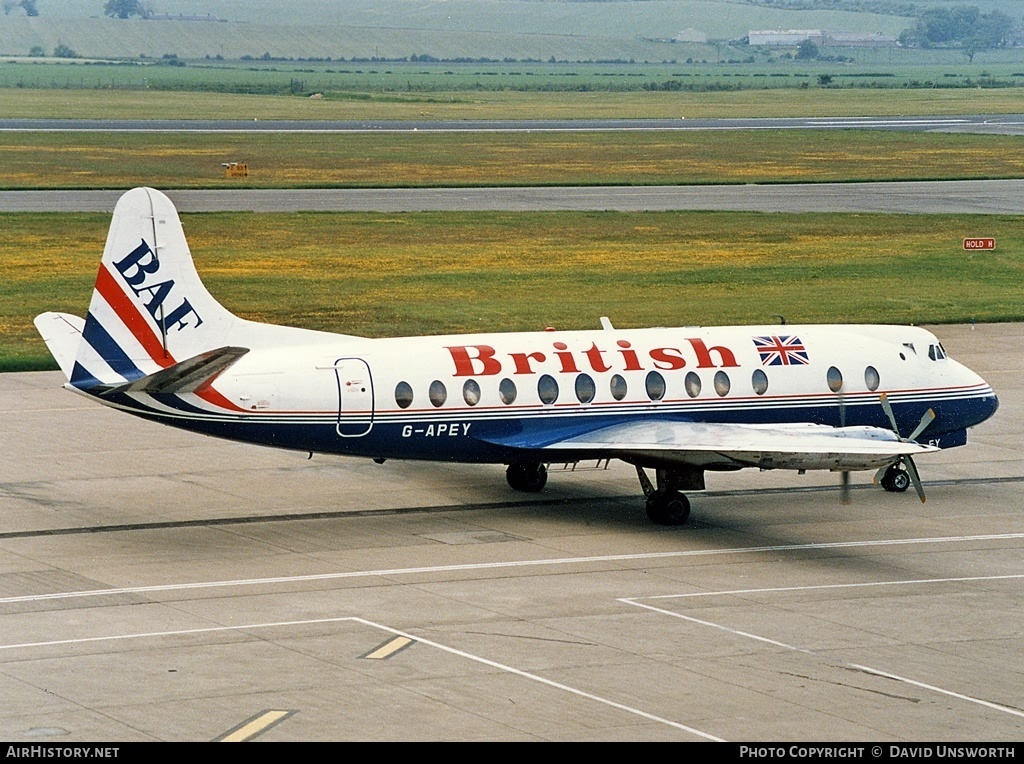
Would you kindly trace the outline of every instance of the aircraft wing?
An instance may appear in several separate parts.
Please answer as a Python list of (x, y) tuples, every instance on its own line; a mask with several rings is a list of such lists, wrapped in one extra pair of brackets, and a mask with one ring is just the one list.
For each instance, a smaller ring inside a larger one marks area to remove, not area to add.
[(874, 427), (834, 427), (816, 424), (713, 424), (682, 421), (645, 420), (617, 424), (580, 433), (561, 433), (552, 437), (551, 431), (523, 432), (509, 436), (483, 439), (500, 445), (546, 451), (556, 461), (569, 458), (613, 457), (641, 463), (676, 463), (708, 468), (749, 467), (761, 468), (855, 470), (877, 468), (893, 462), (898, 456), (937, 451), (937, 447), (900, 440), (892, 431)]

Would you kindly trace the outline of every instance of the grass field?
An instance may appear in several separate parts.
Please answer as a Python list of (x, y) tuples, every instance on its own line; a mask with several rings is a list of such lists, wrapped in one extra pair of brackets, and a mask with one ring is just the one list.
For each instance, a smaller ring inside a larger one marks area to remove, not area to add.
[[(370, 336), (394, 336), (430, 333), (596, 327), (602, 314), (621, 327), (773, 322), (772, 314), (784, 314), (790, 322), (847, 322), (929, 323), (1024, 320), (1020, 286), (1024, 269), (1024, 221), (1021, 217), (717, 213), (550, 213), (285, 214), (201, 214), (182, 217), (198, 267), (212, 293), (238, 314), (253, 319)], [(0, 214), (0, 371), (54, 368), (30, 321), (37, 313), (54, 309), (84, 316), (109, 221), (106, 215), (62, 214)], [(995, 236), (999, 248), (993, 253), (962, 251), (964, 236)]]
[(0, 89), (0, 118), (93, 119), (239, 119), (250, 120), (293, 119), (314, 120), (467, 119), (702, 118), (740, 118), (810, 116), (859, 116), (997, 114), (1024, 112), (1024, 87), (995, 89), (923, 89), (898, 91), (862, 89), (836, 90), (823, 89), (753, 90), (731, 92), (553, 92), (487, 91), (436, 93), (364, 93), (337, 100), (290, 96), (220, 93), (117, 90)]
[[(592, 133), (430, 133), (296, 134), (230, 133), (226, 134), (0, 133), (0, 188), (127, 188), (142, 184), (162, 188), (349, 186), (363, 187), (520, 185), (667, 184), (988, 178), (1024, 176), (1024, 138), (1017, 136), (819, 130), (815, 131), (764, 131)], [(250, 178), (225, 180), (221, 162), (249, 162)]]
[(1018, 86), (1024, 81), (1024, 50), (989, 51), (972, 63), (956, 51), (855, 50), (864, 62), (778, 59), (778, 52), (739, 50), (701, 44), (684, 61), (651, 63), (487, 62), (420, 62), (204, 61), (172, 66), (152, 62), (69, 62), (65, 59), (22, 58), (0, 61), (0, 88), (25, 89), (167, 91), (283, 95), (308, 95), (317, 91), (329, 98), (336, 96), (395, 94), (403, 95), (517, 91), (554, 92), (618, 92), (663, 90), (705, 92), (818, 88), (825, 75), (830, 89), (995, 89)]

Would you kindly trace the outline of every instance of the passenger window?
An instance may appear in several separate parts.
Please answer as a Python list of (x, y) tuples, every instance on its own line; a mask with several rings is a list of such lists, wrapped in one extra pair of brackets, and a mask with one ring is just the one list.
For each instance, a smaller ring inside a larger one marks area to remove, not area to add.
[(666, 390), (666, 386), (664, 378), (658, 371), (652, 371), (646, 376), (645, 386), (648, 397), (653, 401), (658, 401), (664, 398)]
[(843, 385), (843, 380), (841, 372), (835, 367), (833, 366), (828, 369), (826, 377), (827, 379), (827, 385), (832, 392), (837, 393), (840, 391)]
[(436, 380), (430, 384), (428, 392), (428, 397), (432, 405), (436, 407), (442, 407), (446, 401), (447, 395), (446, 388), (443, 382)]
[(414, 394), (411, 385), (404, 381), (400, 381), (396, 387), (395, 392), (395, 399), (398, 406), (403, 409), (408, 408), (413, 403)]
[(756, 369), (752, 375), (752, 384), (754, 391), (757, 395), (761, 395), (765, 394), (768, 388), (768, 379), (766, 373), (760, 369)]
[(479, 384), (474, 379), (469, 379), (464, 383), (463, 390), (464, 401), (470, 406), (475, 406), (480, 401), (481, 391)]
[(726, 372), (722, 371), (718, 371), (714, 376), (714, 386), (717, 394), (722, 397), (726, 396), (729, 392), (731, 387), (731, 382)]
[(619, 401), (623, 400), (627, 394), (627, 384), (624, 378), (620, 375), (616, 374), (610, 379), (610, 391), (614, 400)]
[(538, 381), (538, 394), (543, 404), (552, 404), (557, 400), (559, 392), (556, 380), (550, 375), (544, 374)]
[(865, 368), (865, 384), (868, 390), (873, 392), (877, 390), (880, 384), (880, 377), (878, 371), (872, 365)]
[(694, 398), (698, 397), (702, 388), (702, 384), (699, 376), (693, 372), (688, 372), (685, 377), (684, 382), (685, 389), (689, 397)]
[(588, 374), (581, 374), (577, 376), (575, 383), (575, 392), (578, 399), (581, 403), (588, 403), (592, 401), (596, 394), (596, 386), (593, 379)]
[(499, 396), (502, 402), (507, 405), (511, 405), (516, 400), (517, 394), (517, 389), (515, 383), (510, 379), (504, 377), (499, 384)]

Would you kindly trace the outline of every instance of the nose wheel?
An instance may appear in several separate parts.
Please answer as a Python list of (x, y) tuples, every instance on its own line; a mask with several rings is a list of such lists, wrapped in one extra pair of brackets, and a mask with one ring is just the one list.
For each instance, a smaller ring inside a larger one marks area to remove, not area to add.
[(879, 482), (883, 489), (889, 492), (901, 493), (907, 491), (912, 482), (911, 475), (897, 463), (889, 467), (880, 478)]

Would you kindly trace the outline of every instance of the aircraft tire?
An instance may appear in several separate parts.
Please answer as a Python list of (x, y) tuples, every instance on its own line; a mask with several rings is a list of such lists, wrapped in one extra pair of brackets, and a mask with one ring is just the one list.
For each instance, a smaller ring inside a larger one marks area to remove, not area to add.
[(889, 492), (902, 493), (908, 490), (911, 484), (911, 480), (908, 472), (895, 466), (888, 469), (882, 478), (880, 482), (883, 488)]
[(670, 526), (684, 525), (690, 514), (690, 502), (684, 494), (673, 491), (665, 494), (655, 493), (648, 498), (646, 508), (649, 519), (656, 524)]
[(544, 464), (533, 464), (515, 463), (508, 466), (506, 477), (509, 486), (515, 490), (528, 493), (538, 493), (545, 487), (547, 479), (547, 470)]

